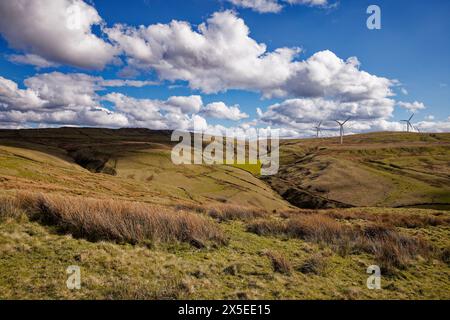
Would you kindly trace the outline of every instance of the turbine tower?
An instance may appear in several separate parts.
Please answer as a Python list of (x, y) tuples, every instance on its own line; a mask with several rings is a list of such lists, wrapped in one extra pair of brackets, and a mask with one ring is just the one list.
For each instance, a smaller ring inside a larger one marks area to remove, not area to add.
[(318, 125), (315, 127), (313, 127), (317, 130), (316, 131), (317, 138), (319, 138), (321, 133), (322, 132), (321, 127), (323, 121), (320, 121)]
[(337, 120), (335, 120), (336, 124), (337, 122), (340, 128), (340, 144), (343, 144), (344, 129), (344, 125), (350, 120), (350, 117), (348, 118), (343, 122), (341, 122)]
[(401, 122), (405, 122), (407, 126), (407, 131), (409, 134), (410, 130), (412, 130), (414, 129), (414, 127), (411, 123), (412, 118), (414, 117), (414, 112), (408, 120), (401, 120)]

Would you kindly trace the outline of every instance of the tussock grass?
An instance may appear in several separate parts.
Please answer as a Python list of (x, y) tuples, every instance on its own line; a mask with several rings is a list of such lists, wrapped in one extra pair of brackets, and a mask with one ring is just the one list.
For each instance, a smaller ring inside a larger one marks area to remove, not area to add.
[(327, 267), (327, 259), (320, 254), (318, 253), (313, 255), (304, 262), (298, 269), (301, 272), (305, 274), (309, 274), (324, 275), (326, 271)]
[(425, 241), (421, 239), (401, 234), (391, 226), (380, 224), (372, 223), (362, 226), (353, 226), (342, 223), (325, 215), (314, 214), (312, 215), (299, 216), (283, 221), (275, 220), (259, 220), (249, 224), (246, 230), (261, 235), (270, 235), (274, 236), (279, 235), (291, 238), (296, 238), (315, 243), (324, 244), (330, 246), (337, 252), (342, 255), (362, 253), (368, 253), (374, 255), (377, 262), (387, 274), (398, 268), (405, 268), (410, 262), (410, 261), (418, 256), (429, 257), (434, 254), (434, 248)]
[(290, 262), (281, 254), (273, 251), (269, 251), (267, 252), (266, 253), (267, 257), (269, 258), (272, 264), (273, 270), (276, 272), (289, 275), (292, 271), (292, 266)]
[(224, 204), (216, 204), (215, 206), (210, 206), (207, 210), (209, 216), (220, 221), (239, 220), (244, 220), (244, 221), (267, 216), (267, 212), (261, 209), (236, 205)]
[(284, 222), (276, 220), (272, 220), (260, 219), (261, 220), (254, 221), (254, 222), (247, 225), (247, 231), (254, 233), (258, 235), (263, 236), (277, 235), (286, 234), (286, 225)]
[(204, 217), (188, 212), (177, 212), (168, 208), (133, 202), (110, 200), (101, 200), (77, 197), (24, 193), (19, 193), (16, 198), (19, 204), (28, 211), (31, 219), (47, 224), (56, 226), (62, 233), (69, 233), (76, 237), (84, 238), (93, 241), (105, 240), (135, 244), (147, 241), (158, 242), (169, 242), (176, 241), (199, 244), (209, 241), (225, 245), (226, 240), (219, 227), (213, 222)]
[(431, 226), (450, 225), (450, 218), (447, 216), (441, 216), (428, 214), (412, 213), (396, 214), (388, 213), (375, 214), (365, 211), (356, 211), (334, 210), (326, 213), (326, 215), (336, 219), (349, 220), (359, 219), (381, 223), (397, 227), (412, 228), (421, 228)]
[(16, 200), (12, 197), (4, 196), (0, 196), (0, 222), (1, 222), (12, 219), (13, 220), (19, 220), (25, 217), (25, 215), (24, 211), (20, 209), (18, 205)]

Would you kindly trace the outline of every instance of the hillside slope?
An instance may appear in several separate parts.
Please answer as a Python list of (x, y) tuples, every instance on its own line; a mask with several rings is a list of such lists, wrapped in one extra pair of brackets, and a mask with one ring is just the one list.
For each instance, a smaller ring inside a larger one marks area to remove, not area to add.
[[(281, 146), (281, 170), (277, 176), (261, 179), (257, 175), (259, 167), (203, 166), (174, 166), (170, 159), (170, 132), (129, 129), (118, 130), (63, 128), (57, 129), (0, 131), (0, 299), (450, 299), (450, 213), (442, 210), (407, 208), (356, 208), (324, 210), (294, 209), (280, 194), (299, 206), (342, 207), (353, 205), (406, 203), (414, 201), (448, 201), (448, 135), (427, 135), (375, 134), (347, 137), (345, 146), (337, 146), (334, 139), (282, 141)], [(382, 290), (367, 290), (367, 267), (376, 264), (382, 269)], [(81, 290), (69, 290), (66, 285), (68, 265), (81, 267)]]
[(283, 141), (280, 146), (281, 164), (279, 174), (265, 179), (270, 185), (293, 204), (302, 207), (337, 207), (360, 206), (397, 207), (413, 206), (445, 209), (450, 207), (450, 134), (436, 134), (394, 133), (387, 132), (347, 136), (344, 145), (339, 145), (336, 138), (332, 138)]
[(153, 131), (142, 129), (122, 129), (121, 130), (62, 128), (60, 129), (25, 130), (12, 131), (0, 129), (0, 191), (12, 193), (16, 190), (27, 190), (66, 193), (92, 196), (98, 198), (106, 198), (111, 197), (170, 205), (185, 204), (205, 204), (211, 202), (222, 202), (259, 207), (269, 210), (288, 208), (288, 204), (264, 182), (243, 170), (229, 166), (203, 166), (189, 165), (177, 166), (172, 163), (170, 157), (171, 146), (170, 131)]

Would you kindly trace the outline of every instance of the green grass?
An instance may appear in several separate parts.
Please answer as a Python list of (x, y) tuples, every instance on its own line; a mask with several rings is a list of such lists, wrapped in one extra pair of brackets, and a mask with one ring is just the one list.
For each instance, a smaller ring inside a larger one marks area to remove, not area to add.
[[(393, 277), (382, 277), (383, 290), (377, 291), (368, 290), (365, 285), (367, 277), (366, 267), (375, 262), (368, 255), (353, 255), (342, 257), (325, 247), (293, 239), (287, 240), (276, 237), (262, 237), (246, 232), (244, 224), (238, 221), (222, 223), (221, 227), (230, 237), (230, 244), (225, 247), (198, 250), (184, 244), (160, 245), (151, 248), (139, 246), (120, 245), (103, 242), (94, 243), (56, 234), (51, 227), (44, 227), (32, 222), (19, 223), (11, 221), (0, 225), (0, 252), (2, 256), (0, 267), (0, 298), (5, 299), (146, 299), (169, 298), (202, 299), (234, 299), (239, 298), (264, 299), (450, 299), (450, 269), (440, 262), (417, 261), (412, 268), (400, 271)], [(301, 266), (318, 252), (324, 257), (327, 265), (325, 274), (318, 275), (297, 271)], [(290, 275), (275, 272), (267, 255), (268, 250), (285, 256), (294, 268)], [(67, 277), (65, 270), (70, 265), (81, 266), (82, 278), (82, 289), (78, 291), (68, 290), (65, 285)], [(411, 230), (437, 242), (448, 241), (450, 229), (446, 228)], [(234, 272), (228, 272), (232, 265)]]

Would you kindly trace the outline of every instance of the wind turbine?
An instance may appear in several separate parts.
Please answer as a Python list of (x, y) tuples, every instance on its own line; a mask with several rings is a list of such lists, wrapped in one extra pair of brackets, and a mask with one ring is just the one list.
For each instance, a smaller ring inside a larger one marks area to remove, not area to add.
[(340, 144), (343, 144), (344, 129), (344, 125), (350, 120), (350, 117), (348, 118), (343, 122), (341, 122), (337, 120), (334, 121), (339, 124), (340, 130)]
[(322, 133), (321, 126), (323, 121), (320, 121), (318, 125), (315, 127), (313, 128), (315, 128), (317, 133), (316, 134), (318, 139), (320, 137), (321, 131)]
[(410, 130), (410, 129), (414, 130), (414, 126), (412, 125), (410, 121), (411, 121), (414, 116), (414, 112), (408, 120), (401, 120), (401, 122), (405, 122), (407, 126), (407, 131), (409, 134)]

